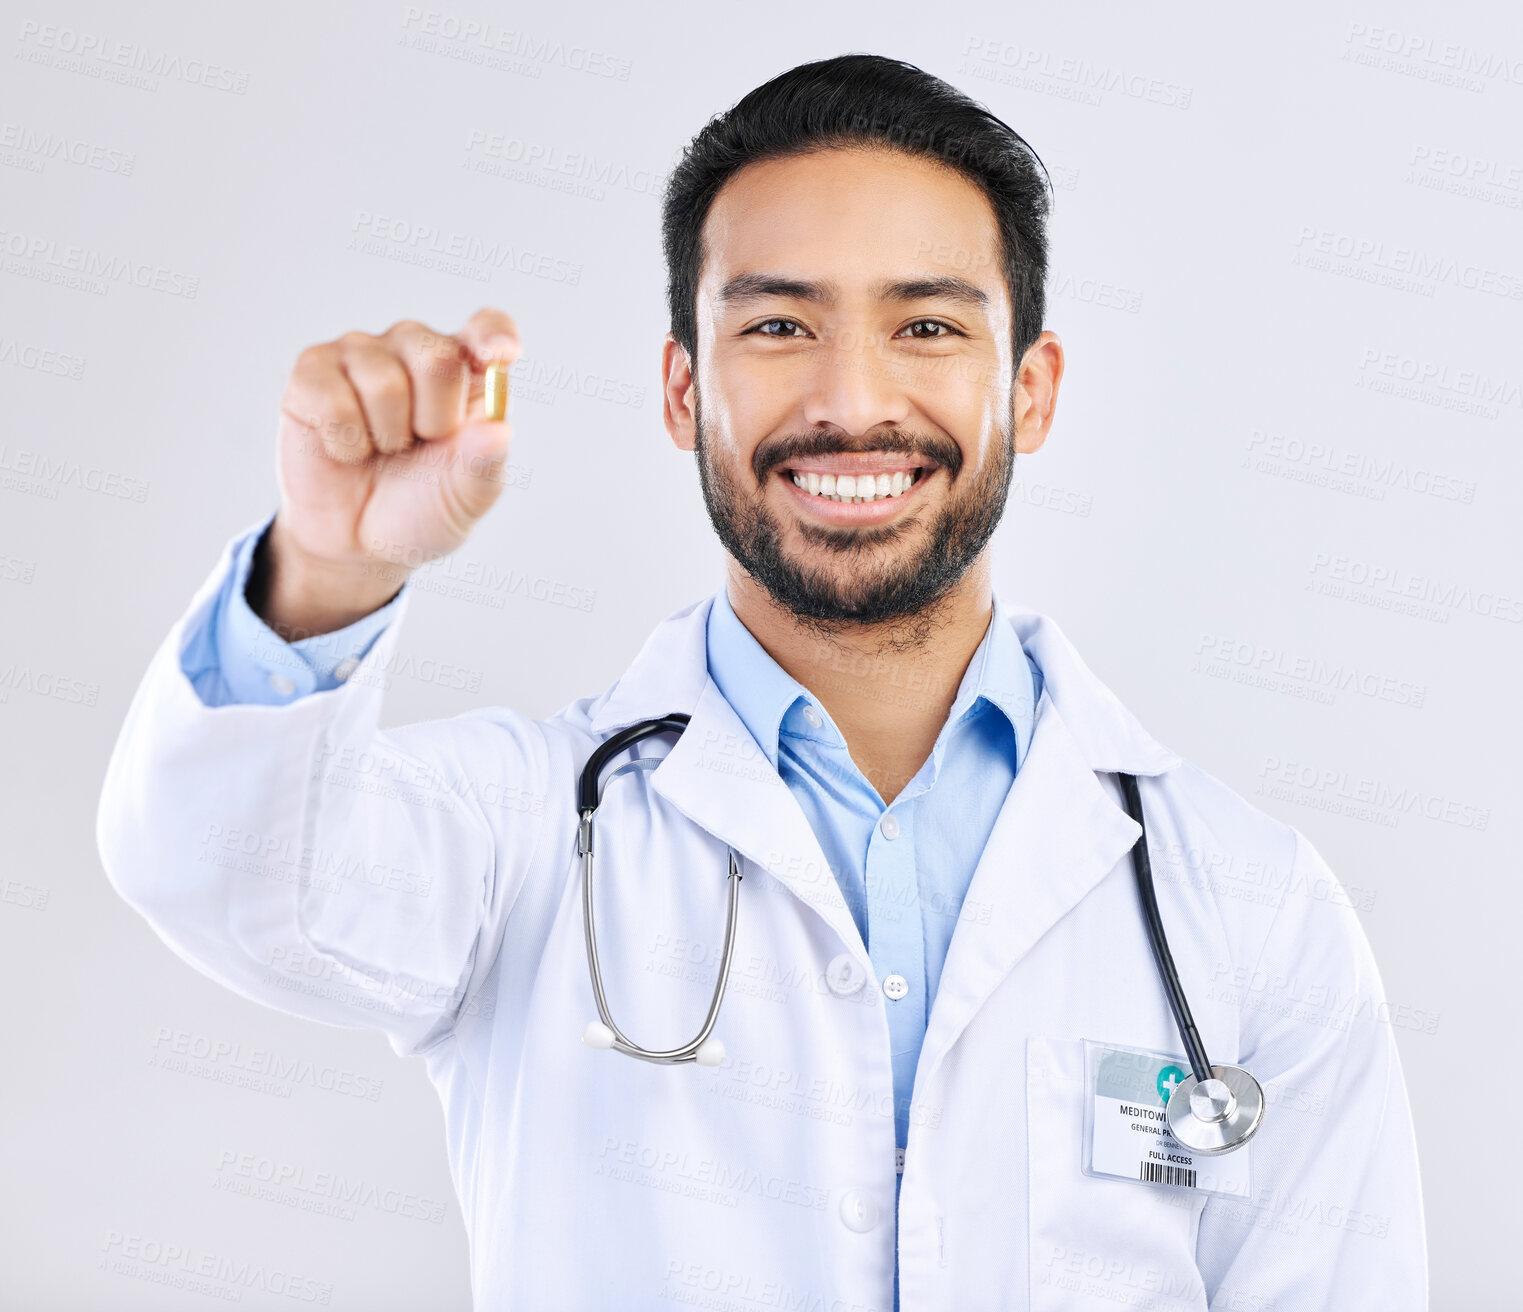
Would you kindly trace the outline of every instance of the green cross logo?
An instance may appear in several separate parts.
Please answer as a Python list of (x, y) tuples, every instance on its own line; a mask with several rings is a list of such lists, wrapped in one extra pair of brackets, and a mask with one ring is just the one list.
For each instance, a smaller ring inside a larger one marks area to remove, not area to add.
[(1187, 1074), (1178, 1065), (1170, 1064), (1163, 1067), (1159, 1072), (1157, 1079), (1157, 1091), (1162, 1103), (1166, 1106), (1174, 1090), (1183, 1080)]

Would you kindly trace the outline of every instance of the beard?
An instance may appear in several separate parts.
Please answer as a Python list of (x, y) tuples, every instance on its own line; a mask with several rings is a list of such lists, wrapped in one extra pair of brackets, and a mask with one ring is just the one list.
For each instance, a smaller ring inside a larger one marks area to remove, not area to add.
[[(716, 457), (703, 422), (701, 400), (695, 385), (695, 451), (703, 497), (716, 534), (729, 554), (800, 626), (823, 638), (833, 636), (845, 625), (883, 625), (884, 649), (911, 649), (923, 643), (936, 624), (949, 595), (984, 550), (1003, 516), (1015, 464), (1013, 405), (993, 455), (971, 484), (959, 489), (957, 480), (964, 463), (960, 449), (948, 438), (919, 437), (897, 429), (879, 437), (849, 445), (833, 434), (809, 434), (760, 443), (751, 463), (758, 491), (753, 491)], [(794, 526), (805, 543), (825, 558), (820, 564), (805, 563), (784, 549), (785, 526), (766, 503), (764, 491), (775, 470), (802, 457), (870, 449), (929, 457), (947, 476), (949, 491), (939, 510), (924, 506), (881, 526), (841, 527), (795, 519)], [(895, 553), (883, 552), (883, 546), (913, 542), (921, 545)]]

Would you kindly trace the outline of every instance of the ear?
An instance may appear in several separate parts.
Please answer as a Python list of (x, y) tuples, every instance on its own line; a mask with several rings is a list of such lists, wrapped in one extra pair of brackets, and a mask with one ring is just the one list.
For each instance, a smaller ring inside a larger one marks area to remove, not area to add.
[(696, 420), (693, 408), (693, 384), (690, 358), (669, 331), (664, 340), (662, 355), (663, 397), (663, 421), (668, 432), (678, 449), (686, 451), (696, 450)]
[(1015, 407), (1016, 452), (1029, 454), (1039, 449), (1045, 441), (1054, 417), (1058, 391), (1064, 369), (1064, 355), (1060, 339), (1052, 331), (1044, 331), (1026, 351), (1017, 374)]

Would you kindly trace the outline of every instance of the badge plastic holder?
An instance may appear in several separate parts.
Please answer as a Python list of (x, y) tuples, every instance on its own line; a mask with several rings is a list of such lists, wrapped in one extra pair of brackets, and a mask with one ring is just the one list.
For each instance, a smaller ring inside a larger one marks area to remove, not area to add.
[(1163, 1114), (1173, 1085), (1191, 1073), (1187, 1057), (1085, 1039), (1084, 1046), (1084, 1119), (1081, 1170), (1091, 1177), (1117, 1179), (1171, 1192), (1204, 1192), (1251, 1198), (1251, 1141), (1229, 1153), (1211, 1156), (1193, 1153), (1170, 1134)]

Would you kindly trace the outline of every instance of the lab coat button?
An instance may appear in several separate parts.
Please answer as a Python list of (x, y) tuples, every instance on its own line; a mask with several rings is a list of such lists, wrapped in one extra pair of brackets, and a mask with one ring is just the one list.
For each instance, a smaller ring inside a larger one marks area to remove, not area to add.
[(359, 662), (351, 657), (340, 661), (333, 670), (333, 675), (336, 680), (342, 682), (347, 680), (357, 667)]
[(897, 818), (891, 814), (885, 814), (880, 822), (880, 830), (887, 839), (895, 839), (899, 833), (899, 824)]
[(856, 1190), (849, 1190), (842, 1198), (840, 1205), (840, 1216), (847, 1228), (857, 1233), (864, 1233), (874, 1228), (878, 1219), (878, 1208), (872, 1200)]
[(865, 983), (866, 975), (858, 963), (855, 957), (848, 953), (842, 953), (831, 960), (827, 967), (826, 974), (827, 983), (832, 992), (842, 996), (854, 994), (860, 991)]
[(295, 684), (291, 679), (281, 673), (270, 673), (269, 678), (269, 684), (275, 692), (286, 697), (295, 691)]
[(905, 996), (909, 990), (908, 982), (904, 976), (894, 973), (884, 979), (882, 985), (883, 991), (889, 999), (897, 1000)]

